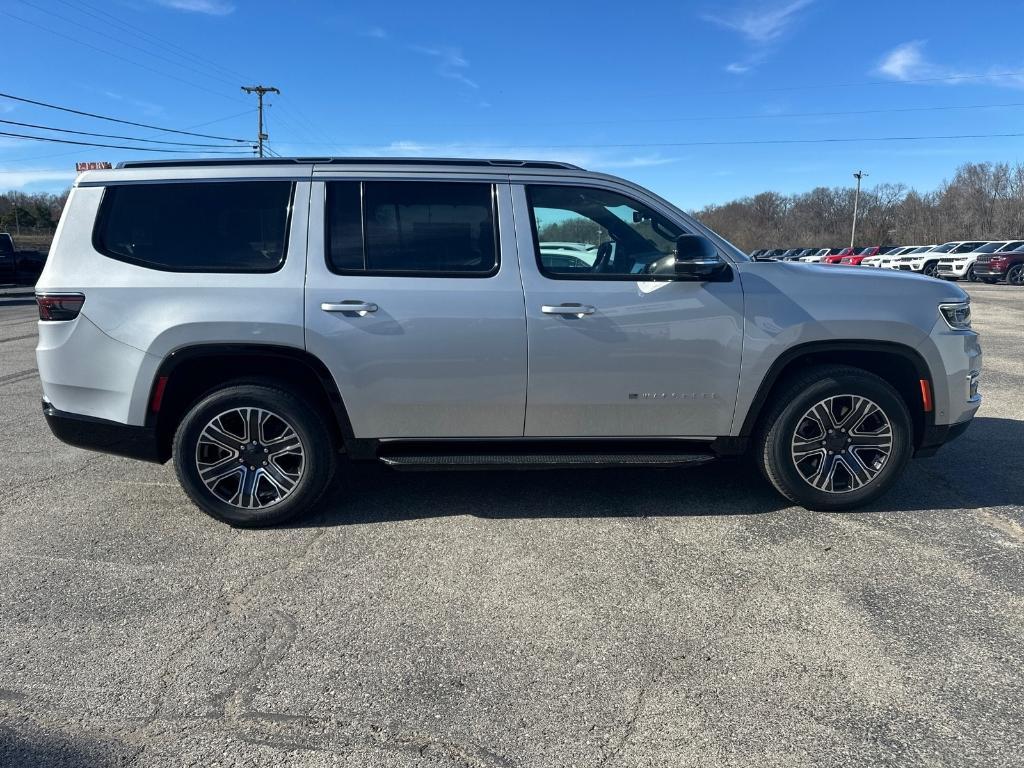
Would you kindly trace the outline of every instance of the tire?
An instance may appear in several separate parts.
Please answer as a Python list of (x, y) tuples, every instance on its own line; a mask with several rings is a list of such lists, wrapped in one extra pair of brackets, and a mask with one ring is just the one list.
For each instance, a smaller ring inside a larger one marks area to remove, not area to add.
[(993, 285), (998, 283), (998, 279), (994, 278), (986, 277), (988, 278), (981, 278), (982, 282), (989, 285)]
[(235, 382), (206, 395), (191, 408), (179, 424), (173, 443), (173, 460), (178, 480), (191, 500), (208, 515), (236, 527), (260, 527), (280, 524), (314, 507), (328, 488), (336, 467), (336, 451), (323, 417), (300, 398), (270, 383)]
[(1014, 264), (1007, 272), (1006, 277), (1006, 281), (1008, 285), (1020, 286), (1024, 286), (1024, 264)]
[[(763, 422), (756, 447), (761, 470), (770, 483), (786, 498), (811, 510), (834, 511), (853, 509), (875, 500), (888, 491), (900, 475), (912, 452), (913, 429), (907, 406), (894, 388), (878, 376), (857, 368), (842, 366), (817, 366), (803, 372), (780, 390)], [(828, 414), (811, 415), (812, 409), (827, 403)], [(856, 407), (865, 416), (850, 415)], [(847, 442), (856, 440), (860, 445), (854, 446)]]
[(980, 282), (981, 278), (975, 274), (975, 269), (972, 264), (968, 269), (966, 277), (969, 282), (975, 283)]
[(923, 275), (931, 277), (937, 277), (938, 262), (929, 262), (923, 267), (922, 272)]

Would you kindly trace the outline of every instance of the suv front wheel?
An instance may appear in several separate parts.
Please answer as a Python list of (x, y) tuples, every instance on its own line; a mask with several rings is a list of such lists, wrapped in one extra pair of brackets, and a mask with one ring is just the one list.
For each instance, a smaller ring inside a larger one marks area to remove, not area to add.
[(323, 420), (311, 407), (291, 393), (271, 385), (238, 382), (210, 393), (192, 407), (180, 423), (173, 442), (173, 460), (178, 479), (191, 500), (209, 515), (235, 526), (255, 527), (279, 524), (314, 506), (327, 488), (333, 475), (336, 457), (332, 441)]
[(840, 510), (855, 508), (876, 499), (889, 489), (902, 471), (912, 452), (912, 424), (906, 405), (900, 395), (886, 381), (864, 370), (843, 366), (822, 366), (809, 369), (781, 392), (765, 419), (758, 443), (758, 455), (763, 473), (779, 492), (792, 501), (809, 509)]

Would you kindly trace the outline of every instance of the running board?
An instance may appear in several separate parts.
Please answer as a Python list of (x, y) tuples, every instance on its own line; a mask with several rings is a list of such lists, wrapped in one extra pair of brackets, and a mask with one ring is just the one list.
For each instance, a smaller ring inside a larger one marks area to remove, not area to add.
[(613, 454), (582, 453), (578, 454), (533, 454), (397, 455), (379, 457), (382, 463), (398, 470), (408, 471), (433, 470), (540, 469), (626, 467), (644, 467), (667, 468), (705, 464), (717, 458), (714, 454), (684, 453), (633, 453)]

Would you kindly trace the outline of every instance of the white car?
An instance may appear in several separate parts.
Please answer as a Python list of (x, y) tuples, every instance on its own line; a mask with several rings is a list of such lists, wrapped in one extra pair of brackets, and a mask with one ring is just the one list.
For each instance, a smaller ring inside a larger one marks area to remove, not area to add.
[(908, 253), (917, 246), (901, 246), (865, 259), (861, 263), (862, 266), (870, 266), (878, 268), (883, 268), (889, 266), (895, 258), (903, 254)]
[(827, 255), (832, 251), (828, 248), (821, 248), (798, 259), (799, 261), (807, 263), (818, 263)]
[(579, 242), (541, 241), (539, 245), (540, 253), (546, 258), (556, 260), (569, 266), (575, 265), (579, 267), (588, 266), (593, 266), (597, 256), (598, 246)]
[(893, 258), (885, 267), (891, 269), (900, 269), (902, 264), (913, 260), (913, 259), (930, 252), (938, 247), (935, 243), (930, 245), (914, 246), (909, 250)]
[(940, 259), (959, 254), (971, 252), (984, 245), (987, 241), (951, 241), (935, 247), (921, 254), (912, 254), (901, 257), (898, 263), (898, 269), (916, 272), (932, 277), (938, 277), (938, 267)]
[(974, 272), (974, 266), (980, 254), (987, 254), (1018, 250), (1024, 245), (1024, 241), (991, 241), (980, 246), (971, 251), (952, 254), (938, 262), (937, 275), (945, 279), (955, 280), (966, 278), (973, 282), (977, 282)]

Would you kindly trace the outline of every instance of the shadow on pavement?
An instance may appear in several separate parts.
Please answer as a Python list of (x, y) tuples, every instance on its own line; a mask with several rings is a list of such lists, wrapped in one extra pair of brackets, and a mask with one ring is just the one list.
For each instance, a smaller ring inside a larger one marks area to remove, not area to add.
[[(688, 469), (594, 469), (586, 470), (399, 472), (371, 462), (342, 465), (343, 478), (319, 514), (294, 523), (301, 527), (378, 523), (463, 514), (495, 519), (708, 516), (765, 514), (787, 508), (792, 505), (770, 487), (750, 460), (728, 460)], [(1024, 422), (1010, 419), (978, 417), (964, 436), (941, 449), (936, 457), (912, 461), (903, 477), (889, 494), (860, 511), (872, 513), (940, 509), (970, 509), (1023, 503), (1024, 497), (1018, 478), (1024, 468)]]
[(7, 768), (103, 768), (127, 765), (131, 760), (131, 751), (126, 745), (111, 741), (91, 741), (61, 733), (48, 733), (31, 726), (17, 732), (7, 728), (0, 728), (0, 766)]

